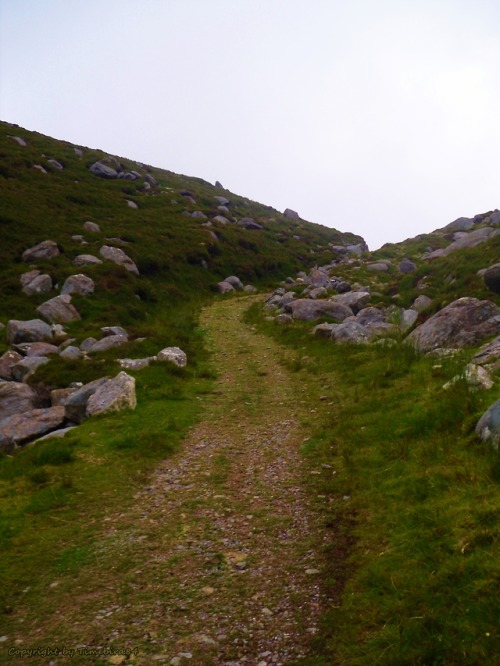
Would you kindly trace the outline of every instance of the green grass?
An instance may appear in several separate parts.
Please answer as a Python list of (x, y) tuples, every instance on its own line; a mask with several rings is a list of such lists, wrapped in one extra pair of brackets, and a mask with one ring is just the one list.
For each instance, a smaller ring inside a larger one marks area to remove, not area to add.
[(303, 446), (304, 455), (312, 464), (325, 466), (322, 475), (311, 476), (311, 493), (325, 505), (325, 527), (331, 531), (331, 542), (326, 548), (329, 564), (323, 583), (332, 603), (324, 618), (320, 634), (315, 640), (315, 655), (304, 664), (381, 665), (493, 664), (497, 655), (498, 577), (498, 454), (475, 437), (474, 426), (484, 409), (498, 397), (498, 391), (471, 391), (462, 380), (446, 392), (441, 387), (463, 367), (467, 354), (441, 362), (418, 355), (413, 349), (399, 342), (394, 347), (334, 345), (324, 340), (312, 339), (305, 324), (286, 329), (264, 321), (256, 305), (247, 319), (296, 352), (290, 368), (298, 373), (316, 409), (308, 423), (314, 434)]

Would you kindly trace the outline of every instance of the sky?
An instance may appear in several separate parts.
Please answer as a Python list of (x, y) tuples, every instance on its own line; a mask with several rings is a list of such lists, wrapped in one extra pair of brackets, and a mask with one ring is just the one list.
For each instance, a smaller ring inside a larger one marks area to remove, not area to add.
[(0, 0), (0, 119), (57, 138), (212, 182), (219, 181), (230, 191), (279, 209), (292, 208), (304, 219), (363, 236), (372, 250), (443, 226), (460, 216), (471, 216), (500, 206), (500, 1), (491, 0)]

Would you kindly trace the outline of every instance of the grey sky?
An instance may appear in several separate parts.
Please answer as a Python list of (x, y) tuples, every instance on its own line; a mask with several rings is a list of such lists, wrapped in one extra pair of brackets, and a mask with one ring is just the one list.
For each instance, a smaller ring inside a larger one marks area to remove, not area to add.
[(500, 207), (499, 149), (500, 139), (500, 2), (494, 0), (120, 0), (0, 0), (0, 118), (39, 132), (210, 181), (220, 180), (227, 189), (282, 210), (293, 207), (305, 219), (363, 235), (371, 249), (440, 227), (457, 217)]

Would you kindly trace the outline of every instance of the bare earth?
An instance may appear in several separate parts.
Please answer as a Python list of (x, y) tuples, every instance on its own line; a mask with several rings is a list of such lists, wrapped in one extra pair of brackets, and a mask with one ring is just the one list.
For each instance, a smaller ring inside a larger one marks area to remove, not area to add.
[[(323, 536), (320, 517), (312, 507), (304, 489), (304, 479), (309, 472), (301, 460), (300, 447), (308, 432), (299, 424), (307, 411), (297, 373), (290, 373), (282, 364), (283, 350), (242, 323), (241, 317), (250, 300), (221, 300), (203, 312), (201, 324), (207, 330), (219, 376), (213, 394), (205, 398), (204, 418), (191, 432), (180, 452), (160, 465), (145, 488), (136, 494), (133, 509), (106, 517), (91, 579), (83, 572), (68, 590), (64, 585), (53, 608), (30, 632), (30, 643), (52, 643), (59, 632), (66, 645), (81, 646), (79, 656), (52, 658), (52, 664), (78, 663), (224, 665), (250, 664), (261, 666), (293, 664), (308, 654), (310, 642), (318, 627), (318, 619), (324, 603), (319, 585)], [(102, 650), (95, 656), (82, 654), (83, 647)], [(128, 657), (118, 653), (125, 649), (133, 651)]]

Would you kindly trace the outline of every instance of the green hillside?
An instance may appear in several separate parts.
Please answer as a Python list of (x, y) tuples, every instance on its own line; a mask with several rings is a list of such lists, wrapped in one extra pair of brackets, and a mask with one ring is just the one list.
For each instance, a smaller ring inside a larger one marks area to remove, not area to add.
[[(118, 374), (118, 360), (148, 359), (144, 368), (127, 370), (136, 383), (137, 407), (89, 417), (65, 435), (0, 451), (0, 663), (48, 664), (46, 648), (74, 650), (55, 654), (54, 664), (190, 664), (194, 666), (303, 664), (309, 666), (477, 666), (494, 662), (497, 651), (498, 515), (499, 450), (476, 435), (475, 427), (482, 413), (499, 398), (500, 348), (487, 358), (488, 388), (469, 382), (465, 369), (480, 347), (498, 335), (498, 315), (484, 336), (463, 347), (452, 342), (419, 354), (407, 337), (458, 298), (473, 297), (492, 313), (500, 303), (500, 293), (486, 284), (483, 271), (500, 261), (497, 211), (487, 211), (468, 225), (483, 240), (456, 250), (450, 246), (468, 235), (448, 227), (367, 253), (363, 239), (287, 215), (206, 182), (0, 123), (0, 325), (37, 318), (36, 307), (58, 295), (67, 277), (82, 272), (96, 282), (93, 294), (71, 296), (80, 318), (64, 324), (66, 341), (26, 380), (40, 411), (56, 403), (52, 391)], [(275, 289), (273, 297), (324, 305), (346, 296), (366, 299), (346, 320), (371, 312), (386, 327), (382, 335), (345, 344), (333, 342), (334, 320), (327, 314), (311, 322), (265, 301)], [(69, 359), (61, 355), (64, 345), (83, 347), (88, 338), (103, 339), (102, 327), (123, 326), (129, 338), (119, 346)], [(21, 276), (35, 268), (51, 278), (47, 293), (23, 294)], [(48, 239), (57, 243), (59, 253), (51, 259), (23, 261), (23, 252)], [(134, 272), (103, 257), (102, 245), (121, 248), (138, 268)], [(188, 356), (185, 368), (155, 357), (164, 347), (179, 347)], [(254, 289), (221, 294), (217, 284), (232, 275)], [(99, 258), (100, 263), (78, 267), (72, 262), (82, 253)], [(0, 356), (16, 347), (1, 330)], [(97, 162), (112, 170), (105, 179), (90, 171)], [(424, 296), (428, 303), (417, 311), (415, 302)]]

